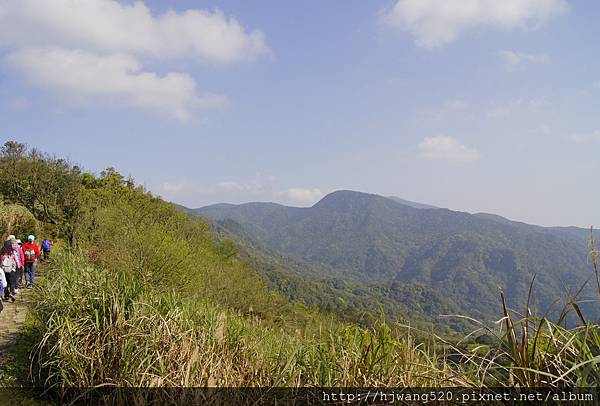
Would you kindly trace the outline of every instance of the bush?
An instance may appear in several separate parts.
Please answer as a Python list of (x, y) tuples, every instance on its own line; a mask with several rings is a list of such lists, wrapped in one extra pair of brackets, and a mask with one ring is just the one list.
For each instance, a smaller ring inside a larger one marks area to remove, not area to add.
[(0, 235), (4, 238), (11, 234), (16, 236), (21, 239), (30, 234), (38, 234), (41, 228), (39, 224), (31, 213), (25, 208), (21, 206), (12, 204), (10, 205), (5, 205), (0, 202)]

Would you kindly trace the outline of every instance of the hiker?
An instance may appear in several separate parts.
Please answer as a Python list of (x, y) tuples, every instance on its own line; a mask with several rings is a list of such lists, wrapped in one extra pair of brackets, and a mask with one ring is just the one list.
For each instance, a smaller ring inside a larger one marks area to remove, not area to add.
[(2, 312), (3, 308), (4, 307), (1, 299), (3, 290), (7, 287), (7, 282), (4, 270), (4, 267), (2, 266), (3, 260), (3, 256), (4, 248), (3, 246), (0, 250), (0, 312)]
[(25, 260), (25, 270), (26, 288), (33, 288), (34, 284), (35, 270), (37, 261), (40, 256), (40, 251), (35, 241), (35, 235), (28, 235), (28, 242), (24, 244), (22, 248), (23, 248)]
[[(18, 293), (18, 289), (20, 288), (19, 279), (20, 275), (19, 270), (21, 270), (21, 274), (24, 266), (24, 255), (22, 250), (18, 243), (18, 241), (14, 235), (9, 235), (8, 240), (11, 241), (17, 264), (16, 265), (15, 281), (14, 286), (13, 293)], [(9, 286), (10, 284), (10, 280), (8, 280)]]
[(16, 272), (17, 264), (16, 253), (13, 248), (13, 244), (11, 240), (6, 240), (3, 245), (2, 249), (0, 251), (0, 262), (4, 276), (3, 284), (5, 285), (4, 294), (4, 301), (10, 300), (13, 302), (15, 301), (14, 292), (16, 281)]
[(17, 289), (22, 289), (23, 287), (23, 283), (24, 271), (25, 261), (24, 252), (22, 248), (22, 241), (19, 239), (16, 240), (17, 245), (16, 249), (20, 260), (20, 267), (17, 268)]
[(46, 260), (49, 258), (51, 249), (52, 249), (53, 243), (53, 242), (47, 239), (45, 239), (42, 241), (42, 245), (43, 259)]

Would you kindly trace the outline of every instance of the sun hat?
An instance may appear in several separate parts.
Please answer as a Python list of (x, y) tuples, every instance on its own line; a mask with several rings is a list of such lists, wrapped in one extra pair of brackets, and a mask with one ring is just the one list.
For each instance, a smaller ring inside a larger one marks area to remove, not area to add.
[(22, 244), (22, 241), (19, 239), (16, 240), (17, 244)]

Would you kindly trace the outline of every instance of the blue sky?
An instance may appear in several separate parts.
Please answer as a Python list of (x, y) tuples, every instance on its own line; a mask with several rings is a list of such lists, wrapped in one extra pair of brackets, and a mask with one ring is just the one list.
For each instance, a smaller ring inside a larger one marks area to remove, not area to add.
[(310, 205), (332, 190), (349, 189), (391, 195), (463, 211), (486, 211), (541, 225), (600, 225), (598, 178), (600, 147), (600, 55), (599, 3), (580, 0), (456, 0), (322, 1), (144, 1), (84, 0), (75, 8), (65, 0), (0, 0), (0, 138), (17, 140), (61, 156), (67, 156), (93, 172), (112, 165), (165, 198), (194, 208), (218, 202), (274, 201), (295, 205)]

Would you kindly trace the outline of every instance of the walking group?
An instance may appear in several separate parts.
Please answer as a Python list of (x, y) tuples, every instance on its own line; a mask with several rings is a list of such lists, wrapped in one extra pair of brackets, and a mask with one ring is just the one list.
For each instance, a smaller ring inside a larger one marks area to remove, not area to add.
[[(0, 249), (0, 262), (1, 266), (0, 275), (0, 311), (3, 311), (3, 302), (16, 302), (15, 294), (21, 289), (26, 288), (33, 288), (34, 284), (36, 265), (41, 254), (40, 249), (36, 243), (34, 234), (27, 237), (27, 242), (23, 244), (20, 239), (16, 239), (15, 235), (10, 235), (3, 245)], [(53, 243), (47, 239), (42, 242), (42, 251), (44, 259), (48, 259)]]

